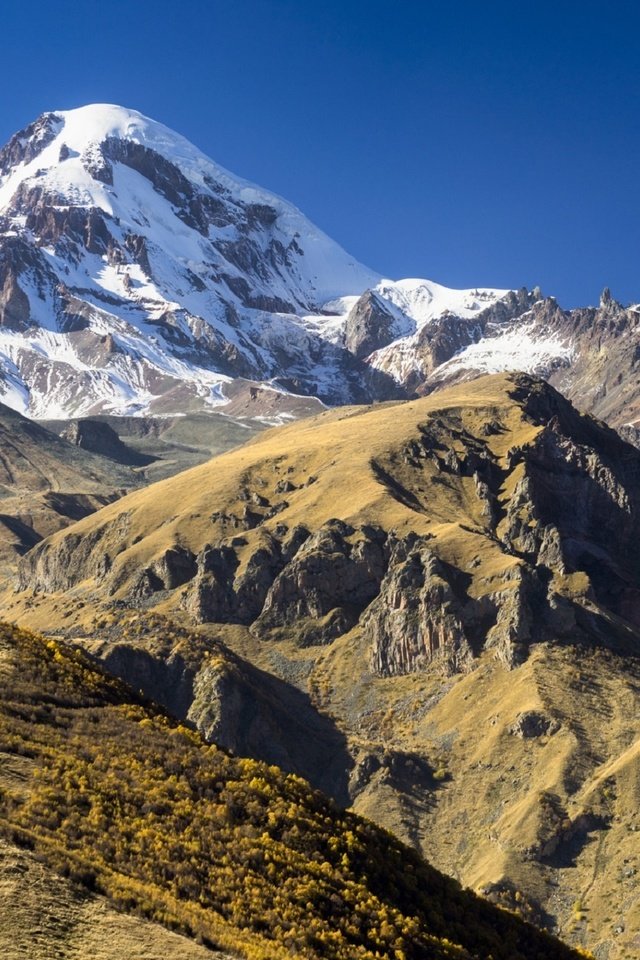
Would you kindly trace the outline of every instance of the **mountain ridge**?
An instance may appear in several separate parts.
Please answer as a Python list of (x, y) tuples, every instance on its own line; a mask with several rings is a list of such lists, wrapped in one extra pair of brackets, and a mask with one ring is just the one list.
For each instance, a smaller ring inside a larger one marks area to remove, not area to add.
[[(411, 397), (489, 372), (519, 370), (548, 378), (582, 408), (621, 428), (640, 419), (640, 396), (635, 387), (640, 341), (638, 306), (623, 307), (605, 290), (599, 307), (565, 310), (539, 290), (474, 288), (454, 291), (425, 279), (389, 280), (357, 262), (285, 200), (226, 171), (176, 133), (134, 111), (112, 105), (98, 104), (43, 115), (10, 140), (0, 152), (0, 384), (4, 402), (33, 417), (53, 419), (97, 415), (171, 415), (210, 410), (279, 424), (308, 412), (310, 403), (334, 405)], [(242, 386), (257, 402), (239, 412), (235, 398)], [(279, 400), (267, 403), (269, 391)]]

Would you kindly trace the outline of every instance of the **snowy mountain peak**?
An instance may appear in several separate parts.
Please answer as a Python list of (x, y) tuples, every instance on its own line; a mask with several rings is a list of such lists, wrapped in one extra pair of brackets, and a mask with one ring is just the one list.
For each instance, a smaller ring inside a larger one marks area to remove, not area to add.
[[(455, 291), (427, 279), (387, 280), (359, 263), (287, 201), (226, 171), (176, 132), (134, 110), (106, 103), (46, 113), (13, 137), (0, 152), (0, 400), (36, 417), (60, 417), (98, 413), (175, 413), (228, 404), (232, 380), (260, 382), (281, 393), (305, 394), (333, 404), (410, 395), (434, 368), (531, 307), (532, 295), (487, 287)], [(285, 414), (292, 400), (282, 400)]]
[[(217, 255), (210, 250), (207, 241), (221, 240), (226, 247), (236, 239), (233, 228), (254, 227), (281, 255), (275, 271), (264, 265), (253, 264), (264, 277), (261, 292), (268, 299), (270, 288), (276, 292), (275, 299), (291, 308), (321, 306), (324, 301), (340, 295), (357, 293), (380, 278), (357, 262), (304, 217), (299, 210), (281, 198), (227, 172), (177, 133), (135, 111), (114, 105), (98, 104), (46, 114), (14, 138), (0, 156), (0, 213), (11, 215), (12, 204), (22, 216), (22, 195), (35, 189), (51, 203), (98, 209), (131, 231), (165, 247), (176, 248), (169, 236), (178, 234), (177, 258), (186, 261), (212, 260), (212, 266), (220, 266), (225, 257), (218, 244)], [(243, 273), (249, 251), (244, 250), (243, 262), (231, 265), (231, 274)]]

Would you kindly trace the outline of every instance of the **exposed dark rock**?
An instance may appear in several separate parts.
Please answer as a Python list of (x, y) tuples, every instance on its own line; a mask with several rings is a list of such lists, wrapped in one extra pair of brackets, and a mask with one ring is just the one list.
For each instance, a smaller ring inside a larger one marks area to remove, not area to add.
[(183, 205), (194, 196), (194, 190), (191, 184), (178, 168), (160, 154), (144, 145), (130, 140), (113, 137), (104, 141), (102, 145), (103, 156), (109, 160), (122, 163), (134, 170), (152, 183), (155, 189), (178, 208), (181, 213)]
[(235, 595), (233, 589), (233, 580), (239, 561), (233, 548), (205, 546), (197, 558), (197, 574), (185, 599), (186, 609), (195, 622), (232, 622), (235, 614)]
[(546, 606), (546, 590), (537, 577), (527, 566), (514, 567), (513, 586), (493, 596), (497, 606), (497, 616), (495, 624), (487, 635), (487, 648), (494, 650), (498, 658), (509, 668), (515, 667), (526, 659), (529, 646), (535, 639), (543, 639), (544, 633)]
[(96, 144), (91, 146), (87, 152), (83, 155), (82, 160), (83, 165), (92, 178), (108, 185), (113, 185), (113, 167), (99, 146)]
[(61, 436), (74, 445), (106, 457), (116, 462), (128, 465), (144, 465), (150, 463), (151, 459), (126, 446), (120, 439), (117, 433), (108, 424), (98, 420), (84, 419), (70, 422), (68, 426), (61, 431)]
[(347, 318), (345, 326), (345, 347), (358, 358), (364, 358), (368, 356), (374, 351), (384, 346), (403, 333), (407, 332), (408, 322), (402, 327), (389, 305), (374, 292), (369, 290), (362, 295), (352, 308)]
[(301, 621), (305, 624), (303, 643), (326, 642), (345, 632), (354, 625), (365, 608), (378, 593), (385, 568), (385, 533), (376, 527), (358, 531), (339, 520), (330, 520), (306, 540), (293, 559), (275, 580), (267, 595), (262, 612), (254, 624), (254, 629), (259, 633)]
[(437, 658), (451, 671), (462, 670), (472, 657), (472, 646), (465, 627), (467, 599), (459, 597), (451, 582), (451, 573), (433, 553), (424, 540), (412, 538), (394, 545), (386, 574), (377, 597), (369, 607), (363, 619), (363, 629), (371, 644), (371, 663), (374, 671), (385, 676), (400, 675), (422, 669)]
[(152, 276), (152, 271), (149, 260), (147, 243), (144, 237), (131, 233), (127, 233), (124, 239), (124, 246), (134, 260), (142, 269), (146, 276)]
[(28, 297), (21, 288), (15, 273), (8, 269), (4, 276), (4, 280), (0, 295), (0, 326), (19, 331), (27, 330), (30, 320), (30, 306)]
[(172, 590), (189, 582), (197, 575), (197, 563), (195, 555), (185, 547), (172, 547), (165, 551), (160, 559), (155, 561), (152, 568), (153, 572), (162, 584), (162, 589)]
[(528, 711), (523, 713), (519, 713), (515, 721), (509, 728), (509, 733), (522, 739), (537, 738), (543, 736), (552, 735), (558, 731), (561, 725), (558, 720), (537, 711)]
[(28, 164), (40, 154), (56, 137), (62, 118), (54, 113), (45, 113), (25, 128), (14, 135), (0, 152), (0, 173), (3, 177), (19, 164)]

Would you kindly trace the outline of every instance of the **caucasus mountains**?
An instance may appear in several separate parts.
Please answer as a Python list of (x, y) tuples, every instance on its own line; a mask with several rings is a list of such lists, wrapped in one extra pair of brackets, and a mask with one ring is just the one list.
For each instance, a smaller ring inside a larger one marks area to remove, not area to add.
[[(0, 153), (0, 401), (34, 418), (51, 418), (109, 414), (172, 414), (213, 409), (281, 420), (331, 404), (412, 396), (478, 373), (518, 369), (546, 376), (582, 406), (618, 425), (634, 419), (636, 394), (621, 382), (636, 357), (638, 313), (604, 296), (598, 309), (563, 311), (555, 300), (534, 292), (489, 289), (451, 290), (427, 280), (390, 281), (361, 265), (286, 201), (227, 172), (170, 129), (134, 111), (111, 105), (94, 105), (43, 115), (11, 139)], [(249, 407), (237, 398), (263, 398)], [(602, 343), (609, 345), (609, 360), (602, 358)]]

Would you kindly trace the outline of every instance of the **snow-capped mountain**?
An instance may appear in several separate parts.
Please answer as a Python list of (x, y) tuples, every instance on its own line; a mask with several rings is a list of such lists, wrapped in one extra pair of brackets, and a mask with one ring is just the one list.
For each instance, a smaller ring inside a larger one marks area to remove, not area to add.
[[(634, 371), (640, 340), (638, 309), (621, 307), (607, 293), (598, 309), (566, 312), (538, 290), (450, 289), (424, 279), (388, 280), (360, 264), (286, 201), (225, 171), (178, 134), (134, 111), (108, 104), (45, 114), (14, 137), (0, 152), (0, 401), (36, 418), (61, 418), (94, 414), (173, 414), (216, 407), (229, 413), (283, 419), (328, 404), (406, 397), (489, 371), (522, 370), (548, 377), (583, 406), (619, 424), (640, 417), (640, 400), (619, 386), (621, 373)], [(603, 359), (603, 342), (616, 361)], [(269, 402), (249, 404), (258, 394)]]
[(506, 291), (450, 291), (424, 281), (388, 282), (353, 259), (288, 202), (230, 174), (174, 132), (132, 110), (109, 105), (93, 105), (73, 110), (45, 114), (13, 138), (0, 153), (0, 356), (3, 401), (32, 416), (47, 417), (109, 413), (178, 412), (195, 407), (225, 404), (225, 384), (236, 378), (266, 382), (277, 389), (316, 396), (329, 403), (371, 399), (398, 394), (398, 385), (381, 363), (367, 364), (362, 350), (351, 349), (365, 290), (387, 310), (392, 336), (414, 336), (429, 321), (451, 309), (468, 319), (503, 297)]
[(380, 280), (314, 226), (291, 204), (228, 173), (171, 130), (130, 110), (104, 104), (46, 114), (14, 137), (0, 154), (0, 352), (4, 363), (5, 401), (37, 417), (104, 411), (126, 413), (155, 409), (176, 412), (193, 403), (222, 403), (222, 385), (235, 376), (267, 381), (285, 375), (294, 385), (297, 377), (328, 399), (346, 399), (365, 386), (346, 353), (322, 337), (323, 317), (307, 321), (305, 316), (319, 314), (326, 301), (359, 292)]

